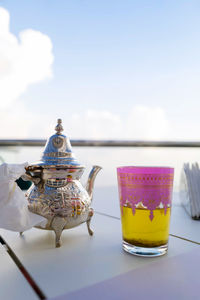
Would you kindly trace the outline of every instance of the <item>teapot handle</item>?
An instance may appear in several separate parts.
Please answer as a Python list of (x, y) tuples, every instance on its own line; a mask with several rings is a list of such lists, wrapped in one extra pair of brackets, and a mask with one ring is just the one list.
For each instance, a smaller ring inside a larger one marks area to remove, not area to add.
[(26, 167), (25, 168), (26, 172), (25, 174), (21, 176), (23, 180), (24, 180), (32, 181), (35, 185), (38, 185), (40, 183), (41, 179), (40, 177), (31, 175), (31, 174), (30, 170)]

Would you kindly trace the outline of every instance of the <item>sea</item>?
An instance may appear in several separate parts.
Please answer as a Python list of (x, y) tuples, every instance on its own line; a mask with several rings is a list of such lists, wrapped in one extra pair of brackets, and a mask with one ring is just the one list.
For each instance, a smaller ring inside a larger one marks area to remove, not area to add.
[[(88, 175), (93, 165), (98, 165), (102, 167), (101, 171), (98, 175), (95, 182), (95, 186), (104, 187), (117, 186), (117, 177), (116, 168), (119, 166), (163, 166), (174, 167), (175, 171), (174, 186), (174, 191), (179, 191), (180, 180), (183, 164), (187, 162), (191, 163), (200, 162), (200, 148), (173, 148), (166, 147), (161, 148), (155, 147), (78, 147), (74, 146), (73, 151), (78, 161), (86, 167), (85, 171), (82, 177), (83, 185), (87, 180)], [(0, 147), (0, 163), (4, 162), (12, 164), (26, 162), (31, 163), (40, 160), (44, 148), (42, 147), (14, 146), (16, 147)]]

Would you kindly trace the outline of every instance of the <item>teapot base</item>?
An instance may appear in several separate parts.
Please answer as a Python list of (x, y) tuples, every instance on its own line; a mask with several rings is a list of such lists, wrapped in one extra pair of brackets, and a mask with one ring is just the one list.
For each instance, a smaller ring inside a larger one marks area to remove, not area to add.
[(55, 245), (56, 247), (60, 247), (61, 245), (61, 237), (62, 231), (66, 229), (70, 229), (80, 225), (86, 222), (89, 235), (91, 236), (93, 235), (93, 231), (90, 226), (91, 220), (94, 213), (94, 210), (91, 208), (89, 208), (89, 212), (84, 216), (82, 215), (81, 221), (80, 219), (77, 225), (77, 220), (74, 221), (76, 222), (72, 222), (72, 218), (71, 217), (69, 221), (69, 218), (58, 216), (53, 216), (50, 220), (48, 217), (45, 227), (43, 226), (38, 225), (34, 226), (35, 228), (45, 230), (53, 230), (55, 233)]

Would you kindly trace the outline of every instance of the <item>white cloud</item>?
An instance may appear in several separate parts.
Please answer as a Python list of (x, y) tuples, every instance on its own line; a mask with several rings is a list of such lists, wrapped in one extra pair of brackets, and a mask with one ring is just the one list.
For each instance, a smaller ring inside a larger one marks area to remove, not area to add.
[(50, 38), (41, 32), (30, 29), (23, 30), (19, 34), (19, 40), (15, 35), (10, 32), (9, 25), (10, 18), (7, 10), (0, 7), (0, 104), (1, 114), (3, 113), (2, 109), (9, 108), (19, 97), (24, 92), (25, 92), (29, 85), (51, 77), (52, 75), (52, 71), (51, 67), (53, 62), (52, 45)]
[(54, 128), (52, 122), (51, 117), (44, 115), (39, 112), (36, 114), (31, 112), (27, 110), (21, 102), (17, 102), (14, 106), (8, 109), (1, 109), (0, 116), (0, 139), (17, 138), (27, 139), (36, 138), (45, 138), (52, 134), (52, 130), (49, 129)]
[(72, 115), (71, 119), (68, 119), (68, 130), (70, 130), (70, 136), (74, 138), (108, 139), (132, 139), (145, 140), (149, 139), (151, 140), (156, 139), (154, 140), (166, 139), (169, 129), (169, 125), (165, 113), (163, 109), (158, 107), (153, 108), (146, 106), (134, 106), (131, 111), (127, 111), (127, 115), (123, 117), (113, 113), (106, 111), (101, 111), (89, 110), (81, 114), (76, 114)]
[(168, 120), (167, 119), (164, 111), (162, 108), (156, 107), (155, 108), (144, 106), (135, 106), (130, 112), (127, 117), (126, 127), (126, 131), (125, 131), (127, 139), (128, 138), (141, 139), (148, 140), (152, 140), (165, 139), (167, 136), (169, 128)]
[(73, 114), (71, 118), (68, 121), (68, 128), (71, 138), (81, 138), (102, 139), (115, 139), (120, 138), (121, 132), (122, 122), (119, 116), (115, 114), (108, 111), (87, 110), (81, 114)]
[[(164, 111), (160, 108), (139, 107), (135, 106), (131, 111), (127, 111), (127, 115), (123, 117), (108, 111), (86, 110), (85, 112), (73, 114), (69, 117), (63, 118), (64, 134), (68, 135), (71, 139), (122, 139), (145, 140), (166, 140), (168, 137), (169, 126)], [(6, 130), (1, 126), (1, 138), (46, 138), (52, 134), (53, 134), (56, 121), (55, 116), (49, 115), (34, 114), (25, 110), (23, 106), (19, 104), (12, 109), (10, 109), (8, 114), (2, 114), (1, 119), (1, 123), (6, 125)], [(9, 123), (8, 119), (9, 114), (10, 123)]]

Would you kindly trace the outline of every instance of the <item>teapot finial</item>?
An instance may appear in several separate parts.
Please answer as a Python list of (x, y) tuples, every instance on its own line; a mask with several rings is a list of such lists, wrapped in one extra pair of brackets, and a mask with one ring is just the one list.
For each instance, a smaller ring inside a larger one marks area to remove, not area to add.
[(62, 119), (58, 119), (57, 122), (57, 124), (55, 128), (56, 132), (58, 135), (61, 134), (62, 130), (63, 132)]

